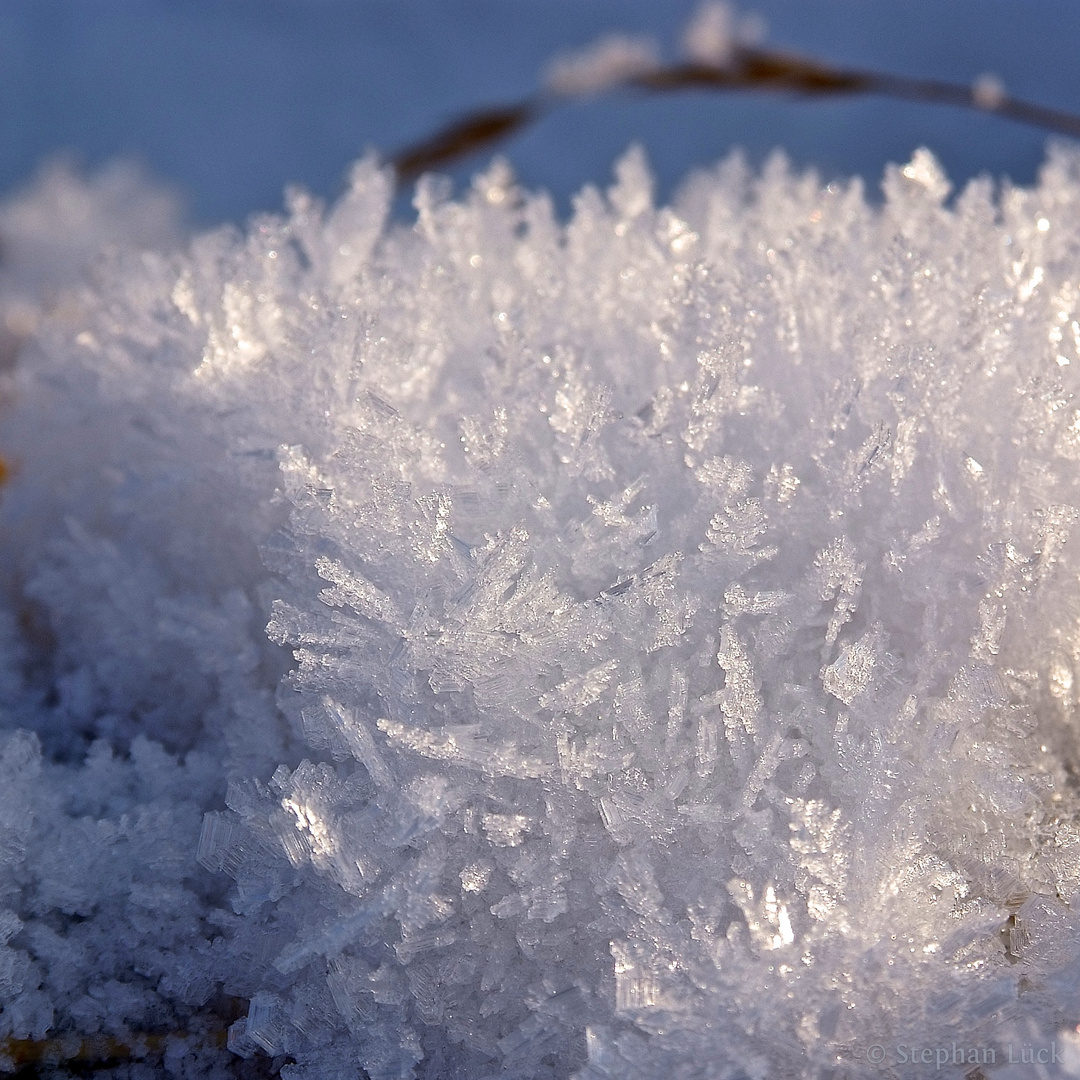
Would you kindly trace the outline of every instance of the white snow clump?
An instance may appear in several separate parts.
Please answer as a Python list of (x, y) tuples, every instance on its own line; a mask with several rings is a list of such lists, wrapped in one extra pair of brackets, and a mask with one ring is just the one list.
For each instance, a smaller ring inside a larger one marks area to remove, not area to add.
[(0, 512), (4, 598), (0, 775), (0, 1052), (15, 1063), (15, 1041), (101, 1032), (136, 1048), (147, 1032), (171, 1035), (160, 1075), (231, 1076), (229, 1062), (269, 1054), (287, 1078), (636, 1080), (882, 1075), (868, 1048), (995, 1047), (1014, 1037), (1051, 1039), (1076, 1020), (1080, 970), (1077, 672), (1080, 665), (1080, 552), (1067, 541), (1080, 516), (1080, 155), (1056, 148), (1033, 191), (975, 181), (955, 199), (929, 153), (887, 173), (880, 207), (848, 185), (793, 174), (779, 157), (753, 176), (737, 158), (690, 179), (671, 208), (656, 208), (643, 155), (628, 153), (609, 192), (585, 188), (568, 224), (496, 164), (458, 201), (434, 178), (418, 184), (415, 226), (387, 221), (392, 181), (371, 159), (357, 165), (348, 194), (329, 209), (294, 191), (286, 214), (196, 237), (180, 255), (119, 247), (36, 333), (7, 379), (0, 452), (11, 469)]
[(766, 27), (760, 17), (754, 14), (740, 16), (731, 5), (720, 0), (712, 0), (701, 5), (688, 23), (682, 36), (683, 50), (687, 58), (696, 63), (723, 68), (730, 65), (741, 48), (757, 45), (765, 37)]
[(557, 95), (570, 97), (596, 95), (627, 81), (655, 70), (661, 64), (658, 46), (652, 39), (615, 34), (604, 37), (585, 49), (557, 57), (549, 66), (545, 81), (547, 89)]

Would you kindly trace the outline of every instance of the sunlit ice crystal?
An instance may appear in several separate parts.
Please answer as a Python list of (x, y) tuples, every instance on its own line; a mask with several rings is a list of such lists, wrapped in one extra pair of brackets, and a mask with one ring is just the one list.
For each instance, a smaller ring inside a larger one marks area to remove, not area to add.
[[(287, 213), (195, 238), (181, 255), (118, 250), (98, 265), (63, 317), (46, 318), (13, 373), (2, 451), (20, 462), (1, 507), (9, 602), (0, 863), (12, 880), (0, 919), (0, 996), (16, 1037), (189, 1023), (225, 997), (251, 1003), (226, 1038), (233, 1055), (278, 1058), (285, 1076), (610, 1078), (875, 1076), (907, 1046), (988, 1049), (1075, 1042), (1079, 969), (1076, 674), (1080, 653), (1080, 564), (1069, 539), (1080, 515), (1080, 157), (1058, 146), (1032, 191), (979, 179), (956, 196), (928, 151), (885, 174), (883, 203), (867, 201), (859, 182), (823, 184), (774, 158), (756, 175), (736, 157), (688, 179), (670, 207), (657, 207), (643, 154), (630, 150), (607, 191), (585, 188), (566, 223), (497, 162), (458, 199), (436, 178), (418, 184), (415, 225), (390, 221), (391, 177), (365, 159), (336, 206), (290, 192)], [(126, 950), (101, 979), (92, 934), (105, 922)], [(92, 851), (111, 852), (108, 881), (89, 870)], [(62, 966), (64, 937), (88, 942)]]

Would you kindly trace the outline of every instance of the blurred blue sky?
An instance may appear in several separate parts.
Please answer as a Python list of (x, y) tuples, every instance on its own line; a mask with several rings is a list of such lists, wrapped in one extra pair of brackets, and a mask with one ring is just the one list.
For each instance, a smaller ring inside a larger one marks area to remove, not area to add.
[[(550, 56), (612, 31), (652, 34), (672, 53), (697, 0), (0, 0), (0, 190), (24, 182), (45, 157), (66, 149), (90, 166), (119, 155), (134, 155), (187, 194), (194, 220), (206, 224), (280, 206), (282, 185), (296, 181), (327, 197), (337, 192), (348, 163), (370, 146), (389, 150), (423, 137), (448, 119), (474, 107), (516, 99), (532, 89)], [(985, 171), (1031, 183), (1044, 153), (1046, 135), (999, 119), (952, 109), (877, 101), (792, 103), (762, 98), (696, 95), (653, 101), (606, 100), (569, 107), (512, 141), (504, 149), (524, 182), (553, 190), (562, 206), (582, 183), (609, 178), (611, 162), (634, 139), (645, 144), (665, 195), (685, 172), (742, 145), (757, 162), (774, 146), (784, 146), (798, 165), (814, 165), (826, 176), (862, 173), (876, 186), (885, 161), (905, 159), (922, 143), (939, 155), (955, 182)], [(765, 17), (770, 43), (848, 65), (965, 81), (993, 71), (1013, 94), (1080, 112), (1080, 3), (1073, 0), (750, 0), (740, 7)], [(482, 162), (475, 160), (456, 172), (462, 178)]]

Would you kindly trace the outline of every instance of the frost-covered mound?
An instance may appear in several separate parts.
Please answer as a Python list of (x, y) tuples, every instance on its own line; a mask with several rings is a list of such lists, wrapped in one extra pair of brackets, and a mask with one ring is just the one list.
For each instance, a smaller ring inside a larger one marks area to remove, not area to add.
[(227, 1023), (232, 1054), (274, 1056), (290, 1078), (597, 1080), (924, 1075), (941, 1063), (903, 1065), (909, 1047), (1040, 1048), (1076, 1023), (1080, 985), (1077, 668), (1080, 663), (1080, 553), (1067, 540), (1080, 511), (1080, 156), (1057, 150), (1034, 192), (975, 183), (947, 206), (948, 185), (926, 152), (886, 177), (884, 206), (867, 205), (859, 184), (824, 186), (775, 162), (754, 178), (736, 160), (692, 179), (673, 208), (656, 210), (641, 156), (628, 154), (609, 193), (585, 190), (567, 226), (496, 166), (458, 203), (434, 180), (419, 185), (417, 226), (387, 225), (390, 180), (367, 161), (330, 211), (293, 194), (289, 214), (197, 238), (184, 256), (117, 252), (20, 355), (0, 451), (14, 467), (0, 517), (8, 605), (0, 815), (2, 1032), (21, 1039), (99, 1032), (146, 1053), (145, 1035), (176, 1033), (157, 1070), (228, 1076), (232, 1057), (214, 1041)]

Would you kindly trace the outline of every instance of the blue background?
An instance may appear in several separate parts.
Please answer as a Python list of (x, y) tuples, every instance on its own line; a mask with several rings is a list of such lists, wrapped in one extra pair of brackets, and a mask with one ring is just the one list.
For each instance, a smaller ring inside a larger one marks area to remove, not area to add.
[[(550, 57), (612, 31), (653, 34), (672, 57), (695, 0), (113, 0), (0, 0), (0, 191), (26, 181), (45, 157), (69, 149), (88, 167), (118, 155), (135, 155), (186, 195), (194, 222), (208, 223), (280, 206), (282, 186), (294, 180), (327, 197), (338, 191), (348, 163), (370, 146), (388, 151), (426, 136), (448, 119), (479, 105), (511, 101), (532, 91)], [(562, 207), (584, 182), (608, 179), (611, 163), (633, 139), (645, 144), (665, 195), (693, 165), (710, 163), (738, 144), (757, 162), (773, 147), (783, 146), (798, 165), (815, 165), (825, 177), (862, 173), (875, 187), (886, 161), (906, 160), (915, 147), (928, 144), (957, 182), (984, 171), (1030, 184), (1044, 155), (1046, 135), (1000, 119), (948, 108), (871, 100), (794, 103), (759, 97), (684, 95), (666, 100), (605, 100), (568, 107), (507, 144), (505, 150), (524, 182), (553, 191)], [(770, 43), (843, 64), (968, 82), (988, 70), (1000, 76), (1011, 93), (1080, 112), (1080, 4), (1073, 0), (757, 0), (742, 7), (765, 17)], [(454, 172), (460, 180), (483, 162), (476, 158)]]

